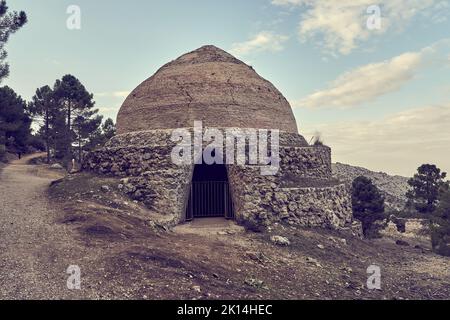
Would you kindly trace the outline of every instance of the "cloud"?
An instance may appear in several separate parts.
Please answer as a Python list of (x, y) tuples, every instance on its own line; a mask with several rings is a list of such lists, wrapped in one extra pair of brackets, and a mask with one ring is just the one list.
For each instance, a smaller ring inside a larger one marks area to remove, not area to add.
[(117, 117), (118, 111), (120, 110), (120, 106), (105, 106), (103, 105), (98, 108), (100, 113), (100, 114), (104, 116), (104, 119), (110, 118), (112, 119), (116, 119)]
[(352, 108), (367, 102), (371, 102), (381, 96), (398, 90), (408, 82), (413, 79), (423, 66), (430, 67), (434, 64), (440, 67), (447, 64), (447, 55), (450, 49), (450, 38), (445, 38), (428, 46), (417, 52), (408, 52), (384, 61), (365, 65), (346, 72), (330, 83), (328, 88), (316, 92), (299, 101), (293, 101), (292, 105), (296, 107), (317, 108), (322, 107), (324, 108), (329, 107), (343, 109)]
[(423, 57), (423, 52), (408, 52), (395, 57), (389, 60), (377, 63), (368, 64), (347, 72), (340, 76), (330, 84), (329, 88), (316, 92), (301, 100), (292, 104), (297, 107), (305, 107), (312, 108), (325, 107), (350, 108), (372, 100), (380, 96), (400, 89), (404, 84), (412, 79), (421, 64)]
[(99, 111), (103, 113), (116, 112), (118, 111), (119, 107), (113, 107), (101, 106), (100, 108), (99, 106)]
[(109, 97), (122, 98), (126, 98), (130, 93), (130, 91), (117, 91), (113, 92), (103, 92), (95, 93), (95, 96), (98, 97)]
[(115, 91), (117, 92), (113, 92), (113, 95), (114, 97), (125, 98), (130, 94), (130, 91)]
[(231, 48), (230, 53), (237, 56), (244, 56), (256, 52), (266, 51), (275, 52), (280, 51), (284, 49), (283, 44), (290, 38), (285, 35), (276, 34), (270, 31), (262, 31), (255, 35), (254, 37), (247, 41), (239, 43), (234, 43)]
[[(431, 15), (435, 12), (440, 13), (432, 19), (441, 21), (444, 16), (441, 10), (448, 10), (448, 2), (435, 0), (387, 0), (376, 3), (372, 0), (341, 0), (337, 1), (309, 0), (272, 0), (273, 5), (288, 7), (297, 7), (302, 8), (301, 21), (298, 28), (299, 37), (302, 41), (313, 40), (327, 52), (333, 55), (340, 54), (346, 55), (352, 52), (362, 42), (368, 40), (371, 36), (385, 33), (393, 28), (402, 29), (415, 17), (419, 15)], [(375, 4), (379, 4), (381, 11), (381, 30), (368, 30), (367, 21), (372, 13), (368, 13), (366, 9)]]
[(433, 163), (450, 173), (450, 137), (448, 124), (450, 123), (450, 103), (441, 105), (426, 106), (396, 113), (379, 120), (365, 121), (346, 121), (324, 124), (316, 126), (306, 126), (300, 130), (307, 137), (313, 136), (316, 132), (320, 132), (324, 142), (332, 148), (334, 157), (333, 161), (337, 161), (366, 167), (373, 170), (378, 170), (410, 176), (422, 163)]
[(298, 6), (306, 3), (308, 1), (302, 0), (272, 0), (272, 4), (276, 5), (287, 6), (289, 5), (294, 6)]

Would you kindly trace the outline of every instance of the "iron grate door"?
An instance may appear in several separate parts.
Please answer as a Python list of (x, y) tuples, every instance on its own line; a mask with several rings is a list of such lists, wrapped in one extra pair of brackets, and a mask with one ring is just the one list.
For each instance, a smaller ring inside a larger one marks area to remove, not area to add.
[(225, 217), (229, 219), (234, 218), (233, 206), (228, 182), (218, 181), (202, 181), (200, 182), (192, 182), (186, 215), (186, 220), (192, 220), (193, 218), (216, 217)]

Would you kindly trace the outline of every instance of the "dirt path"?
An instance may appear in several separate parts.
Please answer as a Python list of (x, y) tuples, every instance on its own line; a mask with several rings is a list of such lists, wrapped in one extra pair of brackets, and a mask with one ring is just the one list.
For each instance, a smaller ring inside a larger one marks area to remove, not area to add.
[(62, 174), (52, 173), (40, 174), (38, 166), (31, 166), (25, 165), (30, 159), (42, 155), (38, 154), (24, 157), (20, 160), (16, 160), (4, 168), (0, 174), (0, 298), (7, 299), (29, 299), (58, 298), (68, 297), (66, 285), (67, 276), (64, 269), (59, 269), (58, 264), (49, 263), (48, 255), (58, 256), (58, 252), (55, 248), (62, 251), (67, 246), (63, 244), (66, 239), (64, 227), (52, 224), (49, 216), (52, 212), (47, 201), (46, 190), (50, 182)]

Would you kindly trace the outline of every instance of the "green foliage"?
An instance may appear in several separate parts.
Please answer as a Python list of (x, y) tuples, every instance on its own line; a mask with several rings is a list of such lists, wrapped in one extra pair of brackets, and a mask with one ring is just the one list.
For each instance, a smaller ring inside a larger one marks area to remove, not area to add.
[(41, 125), (41, 126), (38, 132), (38, 136), (45, 144), (45, 149), (47, 152), (47, 163), (50, 163), (50, 148), (55, 142), (56, 136), (54, 135), (56, 119), (61, 112), (58, 107), (54, 98), (53, 90), (47, 85), (36, 90), (36, 92), (28, 106), (30, 114), (33, 116), (35, 122)]
[(433, 251), (437, 253), (438, 254), (445, 256), (450, 256), (450, 224), (445, 224), (447, 225), (440, 225), (432, 226), (431, 231), (431, 239)]
[(443, 184), (440, 190), (439, 199), (439, 204), (433, 215), (435, 217), (442, 220), (447, 222), (450, 223), (450, 189), (448, 183), (444, 183), (446, 184)]
[(324, 144), (323, 141), (319, 138), (317, 139), (313, 142), (313, 145), (317, 147), (321, 147), (325, 145)]
[(437, 253), (446, 256), (450, 256), (450, 191), (447, 184), (444, 184), (440, 191), (439, 198), (439, 204), (435, 211), (431, 214), (431, 238), (433, 250)]
[(116, 132), (116, 128), (114, 123), (112, 119), (108, 118), (109, 119), (106, 119), (102, 126), (92, 133), (89, 139), (89, 141), (86, 145), (84, 149), (90, 151), (103, 146), (103, 145), (113, 137), (115, 136)]
[[(81, 82), (75, 77), (71, 75), (65, 75), (61, 80), (57, 80), (54, 86), (54, 98), (58, 105), (58, 107), (66, 113), (66, 124), (64, 130), (61, 129), (62, 133), (60, 142), (64, 150), (58, 150), (65, 155), (63, 156), (69, 158), (73, 156), (72, 151), (72, 143), (75, 141), (80, 142), (81, 138), (81, 130), (78, 134), (73, 131), (73, 125), (72, 121), (77, 117), (88, 118), (97, 112), (92, 110), (95, 103), (93, 100), (93, 94), (89, 93)], [(89, 115), (87, 114), (93, 112)]]
[(411, 205), (415, 207), (415, 209), (421, 213), (432, 213), (437, 207), (440, 188), (442, 188), (446, 174), (434, 165), (424, 164), (418, 168), (418, 172), (408, 182), (411, 189), (406, 195)]
[(107, 118), (109, 119), (106, 119), (102, 127), (102, 131), (104, 136), (106, 140), (110, 140), (112, 138), (116, 135), (116, 127), (113, 120), (111, 118)]
[(318, 132), (317, 135), (315, 135), (312, 139), (312, 146), (318, 147), (322, 147), (325, 146), (325, 145), (320, 134)]
[(374, 236), (376, 232), (374, 222), (385, 219), (385, 213), (384, 198), (378, 189), (369, 178), (362, 176), (355, 178), (352, 184), (352, 200), (353, 214), (355, 218), (361, 221), (363, 229), (364, 235), (368, 237)]
[(27, 142), (30, 136), (30, 131), (31, 120), (26, 111), (26, 102), (10, 88), (6, 86), (1, 88), (0, 89), (0, 145), (6, 146), (6, 151), (13, 153), (22, 153), (26, 152), (27, 146)]
[(5, 161), (6, 151), (6, 146), (1, 144), (0, 145), (0, 162), (4, 162)]
[[(56, 81), (52, 89), (48, 86), (37, 89), (29, 108), (35, 119), (35, 121), (41, 125), (38, 134), (45, 141), (49, 162), (51, 154), (56, 158), (68, 163), (77, 155), (80, 162), (82, 159), (82, 154), (86, 147), (101, 125), (102, 118), (94, 107), (93, 95), (89, 93), (79, 80), (75, 77), (71, 75), (66, 75), (61, 79)], [(75, 146), (77, 150), (76, 154), (74, 151)]]
[(27, 23), (27, 17), (24, 11), (16, 12), (9, 12), (7, 5), (5, 0), (1, 0), (0, 3), (0, 82), (9, 75), (9, 65), (5, 61), (7, 57), (7, 53), (4, 48), (9, 39), (9, 36), (17, 31)]
[(435, 202), (436, 208), (431, 212), (424, 211), (422, 212), (417, 211), (414, 205), (405, 207), (402, 211), (394, 213), (391, 219), (401, 231), (401, 224), (404, 223), (404, 219), (410, 219), (412, 218), (423, 219), (424, 225), (428, 227), (428, 232), (431, 236), (431, 242), (434, 252), (441, 255), (450, 256), (450, 189), (449, 182), (439, 182), (438, 196)]
[(79, 152), (79, 161), (82, 162), (82, 153), (83, 149), (88, 143), (91, 136), (95, 134), (98, 130), (102, 122), (102, 116), (97, 115), (98, 110), (96, 109), (94, 110), (85, 110), (82, 112), (80, 112), (74, 120), (73, 126), (73, 130), (75, 134)]
[(28, 140), (28, 146), (36, 151), (45, 151), (46, 149), (45, 141), (40, 137), (36, 135), (31, 135), (29, 139)]

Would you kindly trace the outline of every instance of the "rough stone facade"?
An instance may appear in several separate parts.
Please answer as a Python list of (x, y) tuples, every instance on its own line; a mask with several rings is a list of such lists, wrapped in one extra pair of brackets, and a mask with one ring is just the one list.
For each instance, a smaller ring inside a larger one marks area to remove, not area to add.
[(381, 234), (386, 236), (393, 237), (399, 237), (399, 236), (407, 238), (415, 239), (429, 240), (429, 235), (427, 232), (426, 224), (426, 220), (422, 219), (405, 219), (397, 218), (397, 224), (390, 220), (387, 225), (381, 232)]
[[(326, 227), (336, 229), (347, 228), (352, 225), (351, 199), (345, 185), (333, 179), (331, 165), (331, 149), (325, 146), (310, 146), (298, 132), (295, 118), (288, 102), (272, 84), (258, 75), (253, 69), (224, 51), (212, 46), (206, 46), (187, 54), (164, 66), (153, 76), (137, 87), (124, 102), (117, 119), (118, 133), (103, 149), (89, 153), (83, 164), (84, 169), (121, 178), (120, 188), (132, 198), (142, 202), (151, 210), (173, 224), (185, 221), (188, 202), (195, 164), (176, 165), (172, 160), (171, 154), (178, 143), (171, 140), (174, 129), (186, 128), (191, 134), (196, 121), (202, 121), (203, 132), (209, 128), (217, 129), (226, 136), (230, 130), (269, 130), (270, 142), (273, 134), (279, 131), (279, 169), (275, 175), (263, 175), (260, 165), (247, 161), (240, 163), (235, 155), (232, 164), (227, 161), (226, 167), (236, 221), (252, 229), (261, 229), (277, 223), (302, 226)], [(244, 153), (248, 160), (255, 150), (248, 147)], [(186, 142), (184, 146), (194, 147), (194, 139)], [(223, 154), (227, 154), (225, 140)], [(273, 151), (270, 144), (267, 149)], [(207, 143), (202, 142), (203, 149)]]
[[(309, 146), (295, 147), (291, 146), (302, 140), (301, 136), (283, 132), (280, 136), (280, 169), (276, 175), (263, 176), (259, 165), (227, 165), (227, 169), (237, 221), (253, 229), (263, 228), (276, 223), (285, 223), (291, 225), (326, 227), (336, 229), (344, 228), (352, 223), (351, 202), (348, 191), (345, 185), (336, 181), (331, 178), (331, 150), (324, 146)], [(143, 131), (115, 136), (103, 149), (89, 153), (84, 162), (84, 168), (98, 173), (122, 177), (120, 188), (133, 199), (143, 202), (148, 208), (162, 215), (166, 215), (173, 224), (185, 221), (185, 212), (194, 165), (177, 166), (172, 162), (171, 153), (177, 143), (171, 140), (172, 129)], [(290, 184), (291, 177), (296, 177)]]

